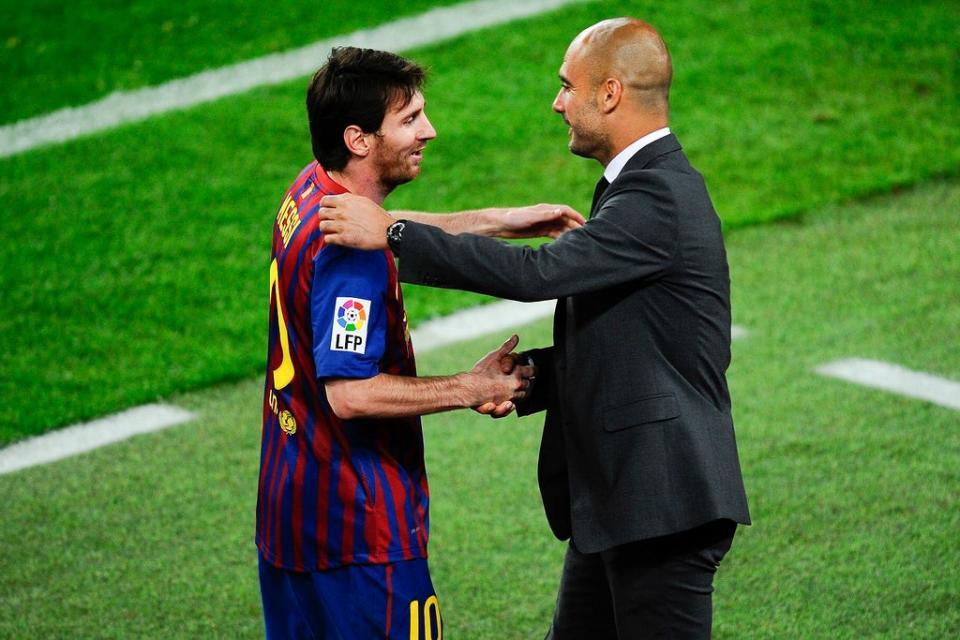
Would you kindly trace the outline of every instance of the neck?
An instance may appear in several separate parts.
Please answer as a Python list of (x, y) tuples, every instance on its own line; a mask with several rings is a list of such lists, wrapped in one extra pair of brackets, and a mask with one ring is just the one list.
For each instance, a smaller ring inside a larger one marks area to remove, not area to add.
[(654, 117), (648, 116), (633, 118), (628, 122), (628, 126), (616, 127), (611, 131), (609, 148), (605, 158), (596, 158), (605, 168), (610, 162), (614, 158), (628, 146), (644, 136), (655, 131), (669, 126), (667, 117)]
[(355, 166), (353, 162), (348, 164), (344, 169), (339, 171), (327, 171), (332, 179), (354, 194), (365, 196), (381, 206), (392, 188), (380, 182), (376, 176), (360, 167)]

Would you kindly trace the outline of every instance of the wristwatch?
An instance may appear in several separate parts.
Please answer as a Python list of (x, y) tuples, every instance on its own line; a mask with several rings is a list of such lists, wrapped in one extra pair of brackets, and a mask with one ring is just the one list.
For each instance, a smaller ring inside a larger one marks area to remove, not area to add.
[(401, 241), (403, 232), (407, 223), (407, 220), (398, 220), (390, 225), (387, 229), (386, 234), (387, 241), (392, 250), (397, 247)]

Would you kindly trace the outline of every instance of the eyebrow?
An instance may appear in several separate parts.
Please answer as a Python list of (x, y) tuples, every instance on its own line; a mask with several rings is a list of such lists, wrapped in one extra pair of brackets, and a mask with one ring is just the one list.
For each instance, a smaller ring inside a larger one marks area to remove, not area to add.
[(414, 108), (412, 99), (408, 104), (400, 113), (401, 117), (404, 119), (417, 114), (421, 112), (425, 109), (426, 105), (426, 100), (424, 99), (422, 103)]

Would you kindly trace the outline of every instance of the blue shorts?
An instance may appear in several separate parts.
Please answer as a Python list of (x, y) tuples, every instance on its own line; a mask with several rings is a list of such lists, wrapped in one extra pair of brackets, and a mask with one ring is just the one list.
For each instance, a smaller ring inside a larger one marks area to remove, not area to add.
[(260, 556), (259, 568), (267, 640), (306, 639), (329, 640), (353, 640), (370, 638), (434, 640), (442, 640), (442, 618), (426, 560), (420, 559), (377, 565), (352, 565), (325, 571), (301, 573), (278, 568), (267, 562)]

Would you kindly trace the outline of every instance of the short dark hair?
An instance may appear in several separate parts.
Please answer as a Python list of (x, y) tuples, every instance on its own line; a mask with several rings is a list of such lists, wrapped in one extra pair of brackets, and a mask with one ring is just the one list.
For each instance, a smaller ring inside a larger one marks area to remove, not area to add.
[(336, 47), (332, 51), (325, 65), (316, 72), (307, 90), (306, 101), (314, 156), (325, 169), (337, 171), (342, 170), (350, 159), (350, 153), (343, 140), (343, 133), (347, 126), (356, 125), (367, 133), (379, 131), (388, 107), (396, 102), (403, 109), (424, 84), (426, 71), (415, 63), (389, 52), (351, 47)]

